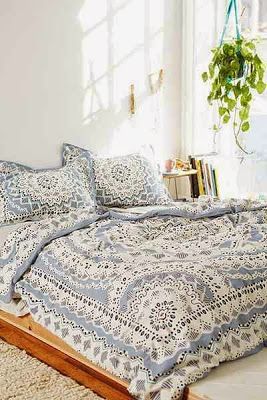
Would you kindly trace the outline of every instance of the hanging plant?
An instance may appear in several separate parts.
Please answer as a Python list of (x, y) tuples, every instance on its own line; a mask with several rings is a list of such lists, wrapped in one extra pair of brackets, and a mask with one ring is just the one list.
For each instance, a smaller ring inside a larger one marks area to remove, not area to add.
[[(203, 72), (202, 77), (204, 82), (210, 81), (211, 89), (207, 99), (211, 106), (215, 101), (218, 108), (218, 123), (213, 126), (214, 132), (219, 132), (222, 128), (223, 124), (231, 123), (236, 144), (245, 154), (250, 154), (243, 146), (240, 141), (240, 133), (249, 131), (250, 127), (250, 111), (254, 93), (262, 94), (266, 88), (264, 77), (266, 66), (257, 53), (256, 45), (257, 39), (247, 39), (240, 36), (238, 25), (236, 0), (230, 0), (227, 12), (225, 25), (220, 45), (211, 50), (213, 55), (207, 72)], [(237, 37), (227, 42), (223, 41), (231, 10), (234, 5), (235, 11)]]

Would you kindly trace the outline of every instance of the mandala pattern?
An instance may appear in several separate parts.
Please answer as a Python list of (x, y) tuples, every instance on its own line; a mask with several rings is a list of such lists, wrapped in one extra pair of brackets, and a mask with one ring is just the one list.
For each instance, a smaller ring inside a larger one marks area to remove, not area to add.
[(91, 177), (92, 175), (88, 160), (78, 158), (72, 163), (59, 169), (34, 171), (34, 170), (10, 174), (8, 176), (0, 178), (0, 223), (8, 223), (18, 221), (23, 221), (67, 212), (78, 208), (93, 207), (95, 203), (95, 193), (90, 184)]
[(93, 164), (95, 177), (97, 200), (100, 204), (107, 206), (115, 206), (119, 207), (136, 206), (159, 204), (167, 204), (171, 201), (164, 186), (159, 177), (157, 172), (149, 161), (140, 155), (131, 155), (127, 156), (102, 159), (95, 159)]
[[(102, 205), (109, 206), (124, 207), (163, 204), (168, 204), (171, 200), (164, 185), (159, 177), (158, 172), (149, 160), (139, 154), (126, 156), (109, 158), (93, 158), (93, 165), (95, 180), (97, 202)], [(63, 162), (67, 163), (72, 160), (77, 156), (86, 154), (86, 150), (70, 145), (65, 145), (63, 152)]]
[(180, 398), (185, 386), (195, 381), (223, 361), (238, 358), (260, 349), (267, 340), (267, 206), (238, 202), (214, 203), (208, 200), (194, 204), (181, 204), (141, 215), (122, 214), (110, 211), (101, 215), (82, 210), (45, 220), (28, 223), (11, 234), (5, 245), (0, 258), (0, 300), (10, 300), (15, 287), (29, 306), (33, 318), (96, 363), (130, 382), (130, 391), (136, 398), (144, 400), (168, 400)]

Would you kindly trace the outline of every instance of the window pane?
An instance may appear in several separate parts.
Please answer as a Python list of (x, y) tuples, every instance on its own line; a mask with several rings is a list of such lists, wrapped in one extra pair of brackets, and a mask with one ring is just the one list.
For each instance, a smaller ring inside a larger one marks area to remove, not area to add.
[(265, 0), (260, 0), (259, 3), (259, 31), (262, 32), (266, 32), (267, 34), (267, 1)]
[(245, 7), (245, 10), (242, 16), (241, 20), (242, 30), (244, 31), (251, 30), (251, 22), (252, 10), (252, 4), (251, 0), (242, 0), (242, 8)]

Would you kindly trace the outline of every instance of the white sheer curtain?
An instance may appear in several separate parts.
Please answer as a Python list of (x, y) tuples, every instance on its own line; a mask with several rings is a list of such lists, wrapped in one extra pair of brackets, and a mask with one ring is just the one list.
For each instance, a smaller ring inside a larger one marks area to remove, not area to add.
[(202, 72), (206, 70), (210, 59), (210, 49), (217, 44), (220, 30), (224, 16), (224, 0), (184, 0), (183, 5), (183, 56), (182, 97), (183, 112), (182, 113), (182, 136), (183, 136), (181, 152), (183, 155), (201, 153), (208, 153), (214, 150), (214, 144), (212, 128), (214, 116), (212, 110), (206, 100), (208, 93), (208, 86), (203, 84), (201, 77)]

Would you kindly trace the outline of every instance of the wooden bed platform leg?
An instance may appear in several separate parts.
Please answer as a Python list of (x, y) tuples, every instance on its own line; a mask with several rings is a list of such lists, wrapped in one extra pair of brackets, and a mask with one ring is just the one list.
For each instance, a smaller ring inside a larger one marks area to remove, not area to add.
[(25, 330), (15, 326), (0, 318), (0, 337), (8, 343), (26, 351), (30, 355), (36, 358), (57, 370), (61, 373), (73, 379), (86, 387), (91, 389), (92, 391), (108, 400), (133, 400), (133, 398), (128, 392), (126, 387), (117, 381), (105, 376), (74, 358), (68, 355), (28, 333)]
[(184, 391), (183, 400), (210, 400), (207, 398), (199, 397), (199, 396), (193, 393), (192, 392), (187, 386)]

